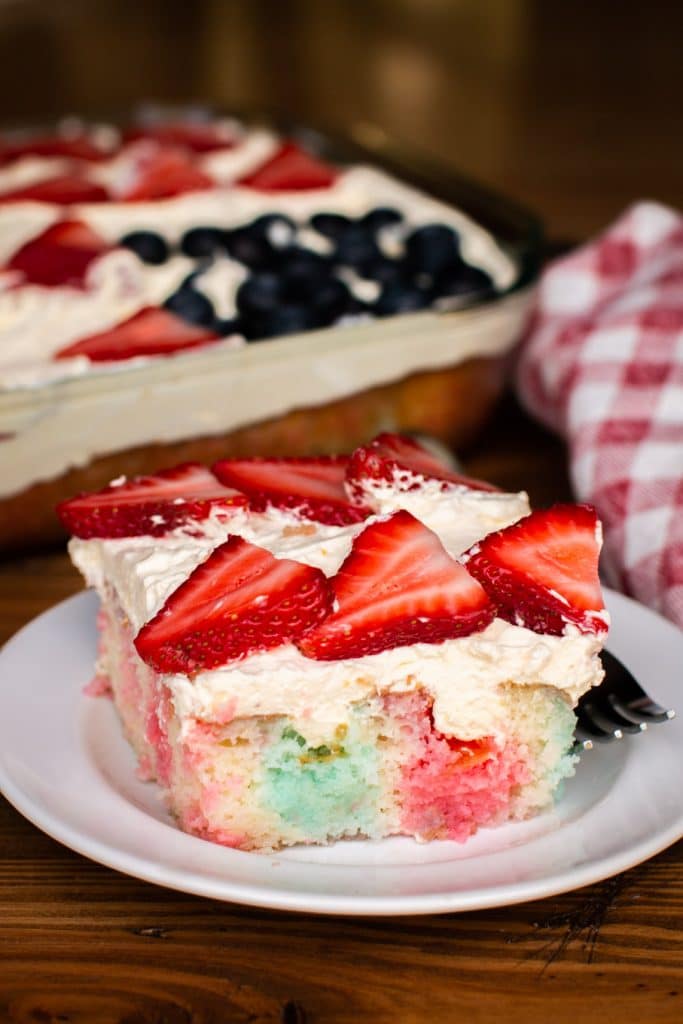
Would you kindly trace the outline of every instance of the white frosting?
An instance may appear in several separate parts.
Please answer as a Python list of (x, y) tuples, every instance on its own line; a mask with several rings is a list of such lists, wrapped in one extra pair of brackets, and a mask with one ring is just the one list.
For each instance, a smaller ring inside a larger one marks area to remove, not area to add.
[(71, 161), (62, 157), (44, 157), (27, 155), (16, 160), (4, 167), (0, 168), (0, 194), (24, 188), (52, 177), (60, 176), (69, 172), (71, 168)]
[[(564, 636), (546, 636), (496, 618), (483, 632), (437, 644), (414, 644), (360, 658), (326, 662), (306, 658), (291, 644), (198, 675), (192, 680), (175, 674), (166, 678), (181, 720), (214, 718), (229, 706), (234, 716), (283, 714), (305, 723), (307, 736), (325, 735), (330, 725), (345, 719), (349, 704), (393, 692), (426, 691), (433, 697), (436, 728), (464, 739), (505, 732), (504, 707), (499, 685), (508, 683), (554, 687), (574, 703), (582, 692), (601, 680), (600, 638), (568, 627)], [(259, 516), (238, 509), (227, 517), (215, 513), (201, 528), (201, 537), (184, 537), (181, 531), (163, 539), (71, 540), (70, 555), (87, 580), (106, 598), (112, 588), (135, 632), (161, 608), (168, 597), (229, 533), (240, 535), (282, 557), (291, 557), (333, 575), (345, 557), (355, 536), (366, 524), (340, 528), (303, 523), (291, 514), (274, 511)], [(406, 506), (439, 534), (447, 549), (455, 556), (487, 533), (516, 521), (528, 511), (527, 495), (455, 491), (418, 495), (384, 489), (383, 513)]]
[[(88, 269), (85, 288), (51, 288), (32, 284), (0, 292), (0, 337), (3, 345), (0, 361), (7, 366), (4, 376), (5, 385), (11, 387), (28, 386), (36, 377), (36, 364), (78, 339), (109, 329), (149, 305), (159, 305), (169, 296), (194, 267), (194, 262), (182, 256), (174, 257), (161, 266), (146, 266), (128, 249), (116, 249), (95, 259)], [(93, 365), (82, 357), (43, 366), (61, 377), (87, 372)]]

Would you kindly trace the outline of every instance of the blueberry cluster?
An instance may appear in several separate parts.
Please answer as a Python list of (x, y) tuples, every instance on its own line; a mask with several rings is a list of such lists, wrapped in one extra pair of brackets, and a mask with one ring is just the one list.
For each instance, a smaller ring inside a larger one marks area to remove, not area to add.
[[(239, 332), (251, 341), (327, 326), (354, 314), (380, 317), (427, 308), (440, 299), (489, 295), (494, 288), (489, 274), (468, 264), (461, 258), (458, 235), (452, 227), (434, 222), (409, 230), (399, 210), (377, 207), (356, 220), (334, 212), (319, 212), (301, 227), (282, 213), (265, 214), (248, 224), (229, 229), (200, 225), (183, 234), (179, 250), (199, 264), (164, 305), (191, 323), (211, 327), (223, 335)], [(226, 256), (241, 263), (249, 273), (235, 294), (236, 318), (224, 322), (216, 317), (211, 301), (197, 288), (197, 278), (216, 256)], [(164, 237), (152, 231), (134, 231), (120, 240), (148, 264), (161, 264), (171, 255)], [(312, 231), (321, 244), (311, 248)], [(353, 286), (364, 282), (365, 288)]]

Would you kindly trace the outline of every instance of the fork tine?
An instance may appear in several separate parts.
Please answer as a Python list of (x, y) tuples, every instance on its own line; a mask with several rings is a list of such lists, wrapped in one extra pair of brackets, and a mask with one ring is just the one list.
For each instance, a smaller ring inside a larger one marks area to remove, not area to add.
[(575, 710), (577, 718), (577, 725), (575, 731), (576, 736), (585, 746), (589, 743), (592, 746), (594, 742), (601, 743), (611, 742), (616, 739), (621, 739), (624, 734), (615, 727), (603, 728), (594, 721), (590, 714), (586, 710), (585, 704), (579, 704)]
[(591, 721), (597, 728), (617, 734), (630, 733), (637, 733), (647, 729), (647, 723), (635, 722), (630, 718), (623, 715), (610, 699), (611, 695), (600, 692), (600, 687), (596, 687), (593, 691), (589, 691), (580, 701), (580, 707), (583, 715)]
[(603, 650), (601, 655), (606, 675), (601, 687), (607, 693), (609, 702), (618, 715), (636, 724), (664, 722), (673, 718), (676, 713), (661, 706), (650, 698), (626, 667), (613, 655), (608, 650)]

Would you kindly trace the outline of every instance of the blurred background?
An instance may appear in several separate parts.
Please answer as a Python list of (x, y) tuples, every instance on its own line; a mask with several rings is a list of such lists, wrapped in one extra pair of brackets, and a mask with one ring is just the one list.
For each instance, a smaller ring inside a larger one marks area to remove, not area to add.
[(70, 113), (101, 114), (128, 110), (142, 101), (204, 101), (231, 110), (271, 110), (366, 141), (389, 136), (510, 195), (538, 211), (553, 239), (581, 239), (600, 229), (633, 199), (650, 196), (683, 208), (683, 135), (681, 129), (683, 5), (664, 0), (634, 6), (608, 0), (377, 0), (0, 0), (0, 90), (3, 122), (13, 124)]

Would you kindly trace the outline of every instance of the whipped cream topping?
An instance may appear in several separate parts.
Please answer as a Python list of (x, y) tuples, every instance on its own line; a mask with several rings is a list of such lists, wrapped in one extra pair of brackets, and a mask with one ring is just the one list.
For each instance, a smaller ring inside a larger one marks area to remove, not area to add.
[[(483, 632), (437, 644), (416, 643), (360, 658), (321, 662), (305, 657), (291, 643), (200, 674), (193, 679), (178, 675), (164, 677), (184, 729), (195, 719), (220, 720), (229, 708), (233, 717), (256, 715), (288, 715), (298, 721), (308, 738), (325, 738), (333, 725), (347, 718), (349, 703), (378, 699), (384, 694), (422, 690), (431, 694), (436, 728), (464, 739), (506, 733), (501, 685), (507, 683), (553, 687), (571, 703), (601, 679), (600, 637), (582, 634), (568, 626), (564, 636), (546, 636), (496, 618)], [(228, 534), (237, 534), (279, 556), (293, 558), (333, 575), (350, 549), (354, 536), (366, 527), (363, 523), (341, 528), (303, 521), (291, 513), (273, 510), (259, 515), (238, 509), (226, 515), (215, 511), (199, 528), (199, 535), (189, 536), (179, 530), (164, 538), (143, 537), (118, 540), (71, 540), (70, 555), (87, 580), (107, 601), (113, 594), (136, 631), (162, 607), (168, 597)], [(445, 491), (404, 492), (383, 487), (380, 515), (405, 507), (438, 534), (453, 557), (490, 532), (510, 524), (528, 512), (527, 495), (474, 491), (459, 486)]]
[[(8, 365), (4, 381), (7, 386), (25, 386), (35, 379), (36, 363), (50, 357), (67, 345), (84, 337), (109, 329), (149, 305), (160, 305), (180, 284), (194, 266), (191, 260), (179, 255), (159, 266), (146, 266), (129, 250), (121, 248), (104, 254), (93, 261), (88, 270), (85, 288), (49, 288), (29, 284), (18, 288), (11, 287), (13, 275), (5, 274), (6, 291), (0, 291), (0, 337), (2, 341), (2, 361)], [(85, 356), (47, 365), (61, 378), (65, 375), (65, 364), (70, 373), (87, 372), (92, 365)]]

